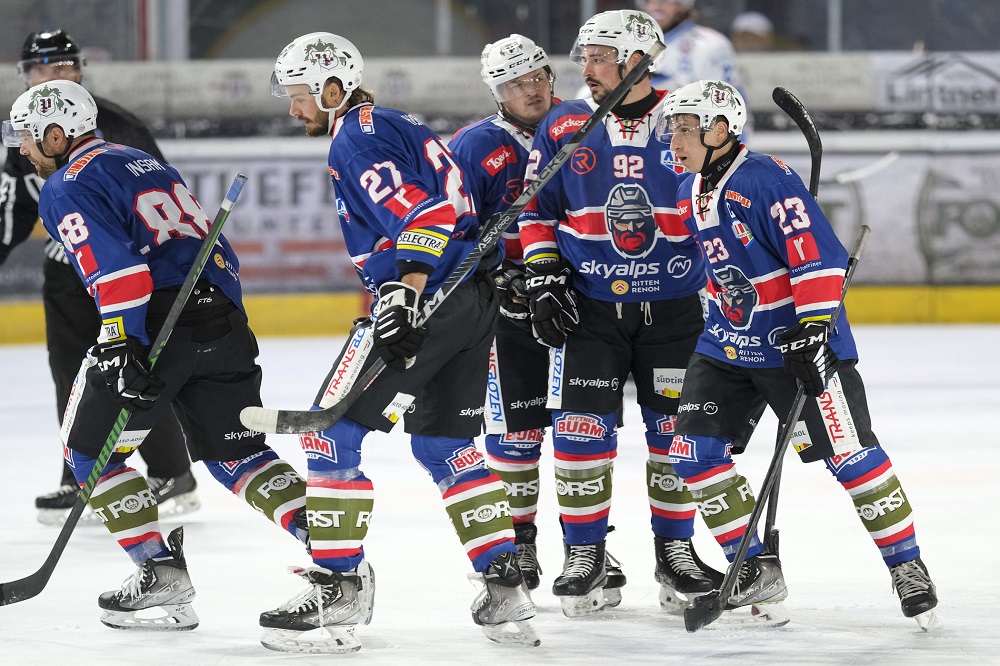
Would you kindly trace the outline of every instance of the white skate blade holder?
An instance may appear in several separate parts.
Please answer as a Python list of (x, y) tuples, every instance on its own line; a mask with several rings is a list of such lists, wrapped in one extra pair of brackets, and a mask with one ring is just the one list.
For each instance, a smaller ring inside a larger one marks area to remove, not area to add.
[(658, 597), (661, 608), (667, 612), (672, 614), (683, 615), (685, 609), (693, 607), (695, 599), (705, 593), (688, 595), (677, 591), (667, 585), (661, 584)]
[(497, 625), (481, 625), (484, 635), (492, 641), (502, 644), (534, 647), (540, 645), (540, 640), (528, 620), (508, 622)]
[(928, 632), (936, 628), (940, 625), (940, 621), (936, 614), (935, 610), (931, 609), (912, 617), (924, 632)]
[(135, 611), (103, 611), (100, 621), (108, 627), (124, 630), (165, 631), (179, 631), (192, 630), (199, 625), (199, 619), (191, 604), (168, 604)]
[(599, 612), (609, 605), (609, 601), (603, 588), (596, 588), (585, 595), (579, 596), (559, 596), (563, 614), (567, 617), (573, 618), (580, 617), (585, 617)]
[(263, 647), (276, 651), (285, 652), (316, 654), (345, 654), (359, 651), (361, 647), (361, 642), (355, 632), (356, 625), (328, 625), (304, 632), (291, 630), (273, 629), (265, 629), (260, 640)]

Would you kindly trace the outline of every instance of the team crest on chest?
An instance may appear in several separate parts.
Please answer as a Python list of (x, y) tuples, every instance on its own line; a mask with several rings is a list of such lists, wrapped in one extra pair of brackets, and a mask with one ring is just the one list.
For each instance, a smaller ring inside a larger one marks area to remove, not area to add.
[(720, 309), (735, 329), (742, 330), (746, 329), (750, 326), (754, 310), (760, 299), (754, 285), (738, 267), (729, 265), (713, 271), (715, 279), (719, 287), (718, 300)]
[(656, 222), (648, 195), (640, 184), (618, 184), (611, 191), (605, 207), (605, 215), (607, 227), (612, 239), (615, 252), (628, 259), (636, 259), (644, 257), (652, 251), (656, 241)]

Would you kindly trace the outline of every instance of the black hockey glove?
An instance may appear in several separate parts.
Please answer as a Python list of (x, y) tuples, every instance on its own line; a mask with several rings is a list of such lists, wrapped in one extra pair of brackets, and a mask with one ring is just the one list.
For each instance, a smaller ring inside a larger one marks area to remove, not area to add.
[(560, 348), (565, 344), (567, 335), (579, 321), (575, 292), (570, 288), (571, 269), (561, 261), (540, 262), (528, 264), (525, 278), (531, 316), (532, 330), (536, 340), (549, 347)]
[(505, 262), (492, 276), (499, 296), (499, 307), (501, 315), (509, 321), (525, 331), (530, 332), (531, 326), (529, 302), (530, 298), (526, 290), (525, 273), (513, 263)]
[(795, 377), (802, 385), (807, 395), (817, 397), (823, 393), (829, 379), (837, 369), (839, 360), (828, 344), (830, 327), (827, 321), (802, 322), (781, 334), (779, 349), (783, 356), (785, 372)]
[(164, 384), (162, 380), (150, 374), (144, 359), (145, 355), (142, 345), (134, 338), (96, 344), (88, 354), (95, 360), (97, 367), (107, 382), (117, 401), (127, 410), (148, 410), (159, 396)]
[(380, 286), (376, 306), (376, 320), (374, 326), (374, 344), (387, 366), (401, 372), (413, 364), (415, 355), (423, 344), (427, 336), (427, 328), (415, 326), (419, 296), (416, 289), (402, 282), (387, 282)]

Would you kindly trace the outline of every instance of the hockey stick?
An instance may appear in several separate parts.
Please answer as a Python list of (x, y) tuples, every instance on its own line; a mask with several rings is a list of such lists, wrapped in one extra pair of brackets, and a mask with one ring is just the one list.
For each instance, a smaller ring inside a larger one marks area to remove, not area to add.
[[(13, 604), (36, 596), (43, 590), (50, 578), (71, 536), (112, 453), (119, 438), (131, 416), (130, 411), (122, 408), (99, 454), (95, 464), (60, 532), (49, 554), (40, 569), (23, 578), (0, 584), (0, 605)], [(243, 174), (237, 174), (211, 226), (152, 346), (148, 360), (150, 371), (154, 367), (212, 251), (223, 226), (247, 179)]]
[[(476, 246), (448, 278), (442, 287), (428, 299), (421, 309), (418, 325), (422, 325), (461, 282), (472, 272), (479, 262), (500, 240), (504, 231), (514, 222), (539, 191), (569, 159), (578, 146), (594, 130), (646, 72), (651, 64), (666, 47), (657, 41), (568, 141), (538, 173), (536, 177), (506, 211), (490, 218), (480, 232)], [(241, 421), (248, 428), (259, 432), (288, 434), (326, 430), (339, 420), (363, 392), (379, 375), (385, 367), (384, 361), (379, 357), (344, 397), (331, 407), (317, 410), (279, 410), (260, 407), (246, 407), (241, 413)]]
[[(684, 615), (686, 631), (693, 632), (708, 625), (720, 617), (734, 589), (739, 572), (762, 514), (764, 503), (757, 502), (751, 514), (746, 528), (741, 538), (735, 555), (727, 570), (719, 590), (695, 598), (693, 607), (685, 609)], [(760, 497), (770, 496), (780, 472), (781, 462), (805, 403), (806, 396), (804, 389), (800, 384), (797, 391), (789, 414), (783, 424), (779, 440), (768, 468), (760, 492)], [(832, 314), (831, 321), (835, 324), (843, 307), (845, 297), (870, 233), (870, 227), (862, 225), (848, 260), (840, 301)]]
[[(808, 189), (810, 194), (814, 199), (818, 197), (818, 191), (823, 150), (822, 143), (818, 130), (808, 110), (791, 92), (782, 87), (775, 87), (772, 92), (772, 99), (797, 125), (807, 141), (811, 159), (811, 169)], [(766, 551), (778, 557), (779, 541), (779, 533), (775, 525), (782, 466), (782, 462), (780, 458), (775, 469), (773, 488), (767, 498), (767, 514), (764, 533), (764, 543)], [(780, 446), (782, 434), (780, 428), (775, 447)]]

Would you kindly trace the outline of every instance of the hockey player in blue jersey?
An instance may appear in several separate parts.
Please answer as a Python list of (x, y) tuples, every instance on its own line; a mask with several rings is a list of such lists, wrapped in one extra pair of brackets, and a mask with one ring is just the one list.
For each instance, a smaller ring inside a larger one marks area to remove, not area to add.
[[(500, 301), (501, 316), (491, 352), (485, 415), (487, 466), (502, 479), (510, 501), (520, 566), (529, 590), (537, 588), (541, 571), (537, 557), (535, 520), (539, 491), (539, 466), (544, 430), (552, 420), (546, 407), (548, 351), (532, 337), (527, 295), (524, 291), (523, 255), (516, 221), (503, 235), (505, 262), (493, 273)], [(523, 190), (523, 179), (535, 127), (558, 100), (553, 97), (554, 76), (546, 52), (527, 37), (516, 34), (483, 47), (481, 75), (498, 105), (497, 113), (458, 131), (449, 144), (456, 161), (467, 175), (482, 220), (505, 210)], [(616, 562), (609, 561), (606, 593), (620, 602), (619, 588), (626, 582)]]
[[(698, 500), (705, 521), (731, 561), (756, 503), (746, 479), (737, 473), (730, 454), (743, 451), (760, 416), (768, 405), (781, 420), (789, 413), (800, 382), (808, 397), (790, 442), (804, 462), (822, 461), (850, 495), (859, 517), (880, 550), (905, 614), (927, 630), (935, 623), (936, 590), (919, 555), (911, 507), (889, 460), (872, 430), (863, 383), (856, 368), (858, 354), (845, 311), (833, 322), (829, 321), (840, 300), (848, 256), (823, 213), (797, 174), (776, 157), (749, 151), (737, 139), (748, 114), (742, 95), (726, 82), (704, 80), (680, 88), (667, 97), (658, 132), (688, 173), (678, 192), (678, 205), (688, 229), (698, 239), (708, 276), (708, 319), (687, 370), (670, 460)], [(780, 623), (789, 621), (780, 604), (787, 594), (779, 560), (754, 535), (729, 606), (755, 605), (755, 619)]]
[(91, 95), (75, 81), (55, 80), (32, 87), (18, 98), (2, 128), (5, 146), (18, 146), (45, 182), (39, 197), (39, 213), (50, 236), (60, 241), (100, 311), (103, 329), (76, 378), (61, 429), (66, 458), (80, 485), (85, 484), (123, 406), (132, 413), (90, 497), (90, 505), (138, 568), (120, 589), (99, 595), (102, 623), (117, 629), (180, 630), (196, 628), (198, 619), (191, 602), (195, 595), (183, 553), (183, 530), (177, 527), (165, 540), (159, 528), (157, 504), (144, 477), (126, 462), (153, 426), (175, 405), (193, 460), (202, 460), (214, 477), (253, 508), (305, 543), (305, 481), (265, 443), (264, 435), (244, 429), (238, 415), (246, 405), (260, 405), (261, 370), (256, 364), (257, 348), (243, 309), (237, 257), (222, 234), (151, 375), (146, 365), (149, 344), (159, 331), (212, 223), (175, 169), (140, 150), (104, 141), (95, 134), (98, 110)]
[[(649, 454), (646, 475), (661, 605), (672, 611), (682, 610), (698, 595), (710, 592), (722, 576), (699, 560), (691, 544), (696, 505), (667, 459), (685, 367), (704, 324), (698, 290), (705, 284), (697, 246), (678, 216), (675, 197), (678, 174), (664, 161), (666, 149), (653, 135), (665, 92), (653, 89), (645, 76), (609, 114), (603, 126), (587, 137), (519, 219), (525, 258), (532, 327), (537, 340), (551, 348), (547, 405), (552, 410), (556, 481), (566, 545), (565, 568), (552, 587), (568, 616), (584, 615), (605, 608), (605, 542), (612, 495), (612, 469), (617, 448), (616, 415), (629, 374), (637, 386)], [(593, 99), (566, 101), (551, 110), (535, 132), (526, 178), (549, 160), (662, 34), (649, 15), (628, 10), (599, 13), (582, 26), (570, 57), (581, 66)]]
[[(468, 277), (441, 304), (425, 328), (415, 326), (420, 300), (439, 289), (474, 246), (479, 228), (477, 211), (462, 171), (437, 135), (408, 113), (376, 106), (371, 92), (361, 87), (364, 61), (355, 46), (342, 36), (322, 32), (304, 35), (287, 46), (278, 57), (272, 79), (272, 93), (290, 99), (290, 114), (303, 123), (309, 136), (331, 136), (328, 163), (346, 245), (363, 284), (375, 295), (374, 324), (357, 328), (355, 343), (331, 372), (315, 403), (322, 408), (334, 403), (347, 389), (347, 380), (379, 354), (388, 367), (332, 428), (300, 437), (308, 456), (308, 507), (341, 515), (339, 522), (310, 521), (311, 544), (317, 566), (303, 575), (324, 592), (323, 614), (331, 624), (342, 621), (337, 614), (345, 593), (340, 581), (367, 564), (362, 544), (373, 502), (373, 485), (360, 469), (362, 440), (371, 430), (389, 431), (404, 414), (414, 456), (437, 484), (454, 527), (484, 587), (473, 603), (473, 619), (492, 640), (533, 645), (538, 642), (527, 620), (536, 612), (519, 570), (509, 503), (501, 480), (487, 468), (472, 439), (481, 432), (488, 359), (497, 315), (496, 296), (484, 269)], [(297, 628), (316, 616), (316, 596), (301, 608), (262, 615), (263, 626)]]

